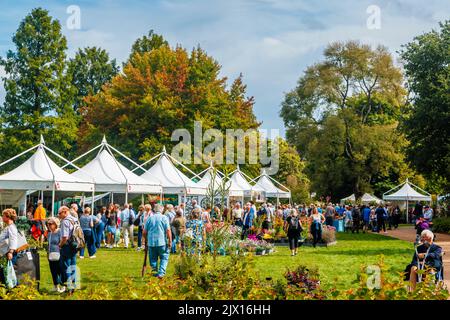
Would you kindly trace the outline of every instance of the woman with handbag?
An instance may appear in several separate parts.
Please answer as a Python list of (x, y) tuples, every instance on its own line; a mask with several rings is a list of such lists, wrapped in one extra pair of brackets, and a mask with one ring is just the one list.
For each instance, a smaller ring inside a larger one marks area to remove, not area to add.
[(47, 237), (48, 241), (48, 260), (54, 286), (53, 291), (61, 293), (65, 291), (65, 289), (62, 285), (62, 271), (60, 263), (60, 251), (59, 244), (61, 239), (59, 226), (60, 222), (58, 218), (51, 217), (47, 221), (48, 230), (49, 230)]
[(0, 256), (6, 256), (7, 262), (8, 262), (6, 266), (0, 266), (0, 282), (6, 284), (8, 288), (14, 288), (18, 283), (16, 273), (17, 261), (18, 257), (23, 254), (28, 247), (28, 244), (24, 235), (18, 231), (14, 222), (17, 218), (16, 210), (10, 208), (3, 210), (2, 217), (4, 228), (0, 235)]

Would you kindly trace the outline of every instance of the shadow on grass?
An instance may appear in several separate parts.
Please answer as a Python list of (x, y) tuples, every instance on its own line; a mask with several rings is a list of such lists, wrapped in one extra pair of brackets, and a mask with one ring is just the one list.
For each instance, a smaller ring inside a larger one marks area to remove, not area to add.
[(336, 235), (337, 241), (341, 240), (352, 241), (404, 241), (385, 235), (369, 233), (364, 233), (360, 232), (359, 234), (357, 233), (351, 234), (353, 233), (337, 233)]
[(414, 253), (414, 249), (346, 249), (341, 251), (335, 250), (322, 250), (317, 252), (317, 255), (334, 255), (357, 256), (370, 256), (381, 255), (390, 256), (399, 255), (397, 256), (404, 255), (411, 255), (411, 258)]

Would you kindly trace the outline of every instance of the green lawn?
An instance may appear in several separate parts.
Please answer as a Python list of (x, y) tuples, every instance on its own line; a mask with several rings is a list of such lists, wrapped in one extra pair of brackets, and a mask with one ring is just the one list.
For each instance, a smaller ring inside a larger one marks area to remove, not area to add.
[[(304, 264), (310, 267), (316, 266), (319, 268), (320, 276), (323, 287), (335, 286), (341, 289), (354, 287), (353, 282), (359, 272), (361, 264), (372, 264), (378, 262), (380, 254), (385, 256), (384, 262), (389, 268), (388, 277), (396, 277), (398, 272), (402, 272), (411, 258), (413, 251), (413, 244), (376, 234), (344, 234), (340, 233), (337, 237), (338, 242), (335, 246), (317, 248), (307, 247), (301, 247), (298, 256), (291, 257), (288, 247), (282, 246), (276, 246), (276, 252), (269, 256), (256, 256), (256, 266), (262, 278), (270, 277), (274, 279), (281, 278), (287, 267), (294, 267), (300, 264)], [(140, 276), (144, 254), (133, 249), (102, 249), (97, 252), (97, 259), (77, 259), (77, 263), (80, 268), (82, 290), (98, 283), (109, 283), (113, 285), (125, 277), (130, 277), (136, 280), (139, 285), (145, 285)], [(41, 267), (41, 287), (45, 292), (52, 287), (51, 276), (45, 254), (42, 252)], [(173, 273), (173, 262), (177, 255), (171, 255), (168, 270), (169, 274)]]

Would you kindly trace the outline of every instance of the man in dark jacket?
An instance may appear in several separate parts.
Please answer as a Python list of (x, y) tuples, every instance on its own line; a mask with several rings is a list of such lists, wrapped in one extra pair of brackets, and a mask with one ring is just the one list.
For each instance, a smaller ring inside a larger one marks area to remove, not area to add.
[[(439, 275), (441, 271), (442, 267), (442, 248), (439, 246), (433, 243), (434, 235), (430, 230), (424, 230), (421, 234), (421, 244), (417, 247), (415, 252), (411, 263), (406, 267), (405, 274), (405, 280), (410, 280), (410, 290), (412, 291), (415, 289), (418, 279), (419, 281), (418, 270), (430, 269), (433, 274)], [(421, 281), (422, 276), (421, 274), (420, 279)]]
[(378, 234), (382, 228), (385, 234), (386, 232), (385, 215), (386, 215), (385, 211), (382, 205), (380, 203), (375, 212), (377, 219), (377, 230)]
[(358, 206), (357, 205), (352, 209), (351, 213), (353, 222), (352, 229), (352, 233), (356, 232), (359, 233), (360, 226), (361, 220), (361, 212)]

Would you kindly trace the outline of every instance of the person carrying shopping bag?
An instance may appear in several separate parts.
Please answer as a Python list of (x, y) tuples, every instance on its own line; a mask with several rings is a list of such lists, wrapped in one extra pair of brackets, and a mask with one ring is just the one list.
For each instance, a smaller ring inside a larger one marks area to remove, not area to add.
[(23, 253), (28, 247), (25, 237), (18, 230), (14, 222), (17, 218), (16, 210), (9, 208), (2, 211), (2, 220), (5, 227), (0, 235), (0, 249), (1, 247), (0, 255), (6, 257), (6, 266), (0, 266), (0, 282), (4, 284), (10, 289), (18, 285), (18, 281), (14, 266), (16, 265), (18, 255)]

